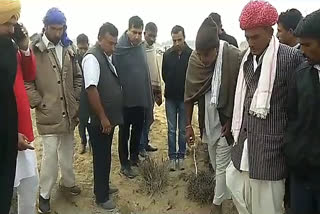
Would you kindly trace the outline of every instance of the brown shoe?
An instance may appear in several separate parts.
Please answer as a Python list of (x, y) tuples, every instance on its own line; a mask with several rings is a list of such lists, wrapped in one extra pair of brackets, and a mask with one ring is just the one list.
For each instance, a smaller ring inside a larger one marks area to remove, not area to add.
[(80, 194), (81, 193), (81, 189), (77, 186), (70, 187), (66, 187), (61, 185), (59, 185), (60, 189), (64, 192), (70, 193), (71, 195), (76, 196)]
[(210, 214), (222, 214), (222, 205), (218, 205), (212, 204)]

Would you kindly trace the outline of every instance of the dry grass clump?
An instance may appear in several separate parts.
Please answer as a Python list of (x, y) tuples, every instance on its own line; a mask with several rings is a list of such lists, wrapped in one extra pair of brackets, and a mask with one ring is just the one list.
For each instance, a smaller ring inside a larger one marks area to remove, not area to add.
[(198, 203), (205, 204), (212, 203), (213, 197), (214, 199), (215, 178), (213, 172), (208, 170), (209, 171), (200, 171), (196, 176), (195, 172), (188, 176), (187, 183), (186, 197), (190, 200), (196, 202), (200, 202)]
[(147, 158), (140, 164), (139, 169), (142, 178), (141, 187), (142, 185), (142, 190), (148, 194), (153, 195), (157, 193), (161, 193), (164, 188), (168, 185), (169, 179), (169, 173), (167, 165), (167, 162), (163, 160), (159, 161), (157, 161), (151, 158)]

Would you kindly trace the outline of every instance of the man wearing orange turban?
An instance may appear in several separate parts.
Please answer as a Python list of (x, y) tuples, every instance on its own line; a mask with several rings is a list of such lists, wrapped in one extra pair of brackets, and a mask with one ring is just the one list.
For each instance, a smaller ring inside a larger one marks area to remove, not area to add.
[(288, 87), (294, 71), (304, 60), (302, 54), (297, 50), (281, 44), (274, 35), (272, 26), (278, 22), (278, 12), (269, 2), (258, 0), (249, 2), (244, 8), (240, 17), (240, 27), (244, 30), (249, 47), (242, 60), (237, 82), (232, 123), (232, 133), (234, 137), (235, 143), (231, 151), (231, 163), (226, 170), (227, 184), (232, 194), (235, 206), (240, 214), (282, 214), (282, 207), (285, 190), (285, 180), (287, 173), (285, 158), (283, 153), (285, 129), (287, 125), (287, 108)]
[(19, 19), (20, 15), (21, 5), (19, 0), (1, 0), (0, 3), (0, 24), (3, 25), (3, 24), (8, 22), (9, 20), (13, 18), (14, 19), (17, 21)]
[(15, 101), (15, 97), (13, 88), (16, 75), (17, 67), (16, 49), (10, 37), (14, 31), (14, 27), (20, 15), (20, 2), (16, 0), (0, 0), (0, 72), (1, 76), (0, 81), (0, 116), (1, 120), (0, 127), (0, 199), (0, 210), (1, 214), (6, 214), (9, 212), (15, 176), (18, 140), (17, 119), (17, 109)]

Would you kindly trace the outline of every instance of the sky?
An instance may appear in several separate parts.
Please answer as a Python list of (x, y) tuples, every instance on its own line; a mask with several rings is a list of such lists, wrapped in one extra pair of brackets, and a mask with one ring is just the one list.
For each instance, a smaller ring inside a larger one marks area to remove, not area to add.
[[(67, 19), (68, 33), (69, 37), (74, 40), (78, 34), (83, 33), (87, 34), (91, 43), (96, 43), (98, 31), (103, 22), (112, 22), (118, 29), (120, 35), (128, 28), (128, 21), (131, 16), (138, 15), (143, 19), (145, 24), (151, 21), (155, 23), (158, 27), (158, 35), (157, 42), (161, 43), (171, 39), (170, 33), (173, 25), (179, 25), (184, 26), (187, 40), (195, 40), (196, 34), (203, 20), (212, 12), (216, 12), (221, 15), (223, 26), (227, 33), (236, 37), (239, 43), (245, 39), (243, 31), (240, 29), (238, 20), (242, 9), (249, 1), (247, 0), (21, 0), (22, 6), (22, 11), (20, 20), (28, 29), (30, 35), (41, 32), (43, 25), (42, 21), (48, 9), (52, 7), (57, 7), (63, 11)], [(277, 9), (279, 13), (291, 8), (298, 8), (304, 16), (320, 8), (320, 0), (269, 0)]]

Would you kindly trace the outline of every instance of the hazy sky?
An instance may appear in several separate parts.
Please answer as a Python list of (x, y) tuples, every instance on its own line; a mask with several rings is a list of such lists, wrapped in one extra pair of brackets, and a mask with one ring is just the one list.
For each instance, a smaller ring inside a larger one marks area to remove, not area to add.
[[(172, 27), (177, 24), (181, 25), (185, 28), (187, 40), (194, 40), (198, 29), (204, 19), (212, 12), (218, 12), (222, 17), (223, 26), (228, 33), (236, 37), (240, 41), (244, 40), (244, 34), (239, 27), (238, 19), (242, 9), (249, 0), (111, 0), (21, 0), (22, 4), (22, 13), (20, 21), (24, 23), (31, 34), (37, 32), (41, 32), (43, 25), (42, 20), (47, 10), (52, 7), (58, 7), (64, 12), (67, 18), (68, 34), (71, 39), (75, 39), (78, 34), (83, 33), (88, 35), (91, 43), (95, 43), (99, 27), (105, 22), (112, 22), (119, 30), (120, 35), (126, 30), (129, 18), (134, 15), (139, 15), (144, 21), (144, 23), (151, 21), (156, 23), (158, 27), (158, 42), (160, 43), (171, 39), (170, 34)], [(305, 15), (317, 9), (320, 9), (320, 0), (269, 0), (277, 9), (279, 13), (290, 8), (297, 8)]]

